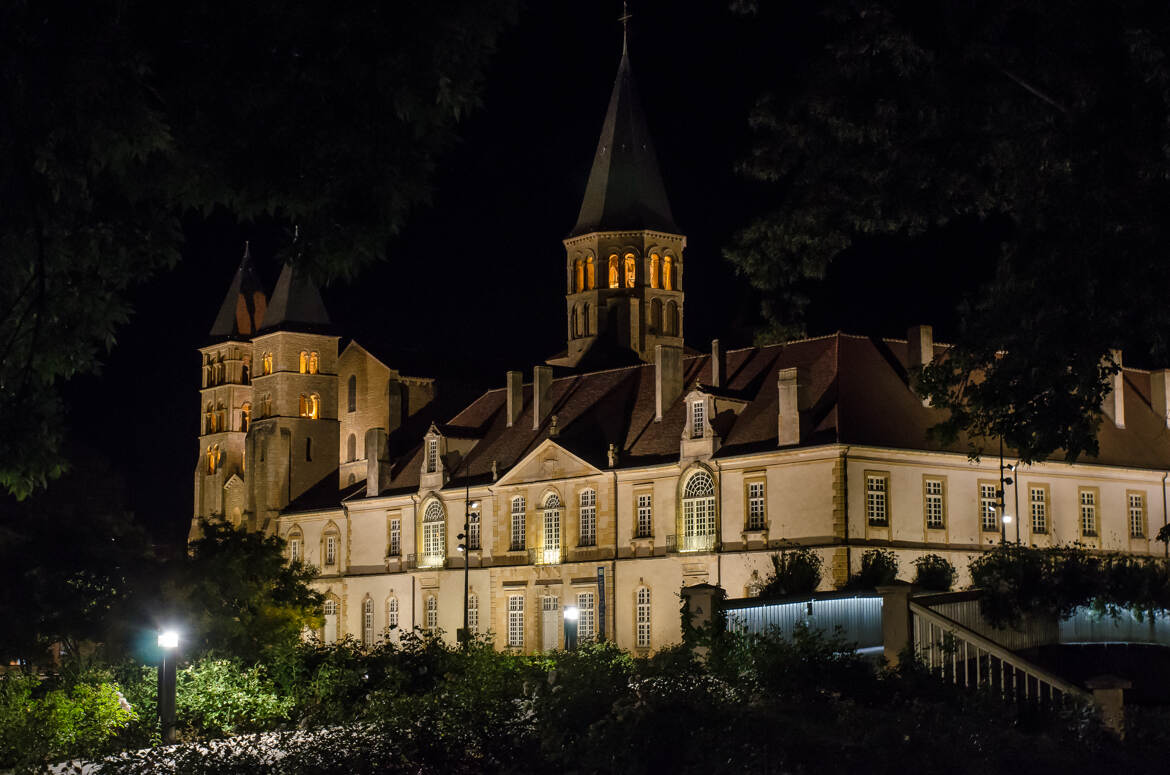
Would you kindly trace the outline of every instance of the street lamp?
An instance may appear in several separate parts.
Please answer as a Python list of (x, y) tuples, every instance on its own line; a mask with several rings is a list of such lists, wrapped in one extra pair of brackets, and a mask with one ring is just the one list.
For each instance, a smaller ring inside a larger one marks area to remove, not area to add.
[(566, 650), (575, 650), (578, 639), (578, 630), (579, 610), (577, 606), (568, 605), (564, 609), (564, 623), (565, 645)]
[(464, 564), (464, 591), (463, 624), (457, 639), (461, 643), (469, 643), (471, 638), (469, 627), (469, 577), (470, 525), (473, 512), (477, 514), (481, 503), (470, 499), (468, 478), (465, 499), (465, 522), (463, 532), (456, 535), (459, 541), (458, 550), (463, 554)]
[(176, 653), (179, 643), (179, 633), (172, 628), (158, 632), (157, 644), (161, 651), (161, 662), (158, 677), (158, 709), (162, 739), (165, 744), (175, 743), (176, 669)]

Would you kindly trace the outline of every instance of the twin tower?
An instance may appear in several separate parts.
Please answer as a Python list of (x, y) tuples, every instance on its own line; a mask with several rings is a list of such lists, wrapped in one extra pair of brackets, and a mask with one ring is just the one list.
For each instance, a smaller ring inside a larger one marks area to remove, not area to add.
[[(200, 354), (202, 359), (201, 415), (198, 462), (196, 466), (193, 535), (201, 518), (220, 517), (253, 530), (270, 531), (282, 509), (314, 490), (336, 500), (341, 462), (348, 459), (340, 441), (341, 400), (337, 365), (339, 341), (317, 288), (295, 264), (285, 266), (271, 295), (266, 294), (247, 249)], [(567, 349), (548, 360), (548, 364), (578, 371), (653, 361), (656, 346), (683, 348), (683, 254), (687, 241), (675, 225), (632, 74), (625, 44), (576, 226), (565, 240)]]

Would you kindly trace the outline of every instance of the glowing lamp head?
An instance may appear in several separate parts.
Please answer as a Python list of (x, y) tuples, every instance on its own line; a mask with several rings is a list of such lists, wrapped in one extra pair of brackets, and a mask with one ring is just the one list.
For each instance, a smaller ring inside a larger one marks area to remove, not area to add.
[(564, 610), (564, 618), (569, 621), (576, 621), (579, 617), (579, 609), (575, 606), (566, 606)]
[(1005, 525), (1011, 523), (1013, 519), (1012, 515), (1008, 514), (1002, 516), (1002, 520)]
[(178, 647), (179, 641), (179, 633), (175, 630), (164, 630), (159, 632), (157, 641), (160, 648), (167, 649), (174, 649)]

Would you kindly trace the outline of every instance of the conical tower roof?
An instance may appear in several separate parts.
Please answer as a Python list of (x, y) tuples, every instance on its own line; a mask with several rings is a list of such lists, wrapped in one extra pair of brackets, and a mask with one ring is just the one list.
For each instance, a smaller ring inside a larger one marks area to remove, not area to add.
[(327, 333), (333, 328), (319, 291), (306, 272), (290, 263), (284, 265), (273, 292), (261, 326), (261, 331), (285, 330), (315, 333)]
[(655, 152), (630, 67), (628, 47), (624, 39), (621, 59), (578, 219), (569, 237), (596, 231), (647, 229), (678, 233), (662, 181)]
[(257, 330), (266, 313), (267, 299), (262, 283), (251, 259), (249, 246), (246, 242), (243, 257), (209, 333), (212, 338), (250, 338)]

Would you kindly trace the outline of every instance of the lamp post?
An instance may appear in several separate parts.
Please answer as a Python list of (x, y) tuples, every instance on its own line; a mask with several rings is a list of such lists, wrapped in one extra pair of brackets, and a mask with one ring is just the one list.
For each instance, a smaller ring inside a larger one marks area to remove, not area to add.
[(165, 744), (175, 743), (176, 669), (176, 653), (179, 642), (178, 632), (172, 629), (159, 631), (157, 642), (161, 652), (161, 658), (158, 679), (158, 709), (162, 739)]
[(577, 647), (578, 635), (578, 630), (579, 610), (577, 606), (569, 605), (564, 607), (564, 640), (566, 650), (573, 650)]
[(457, 640), (462, 644), (468, 644), (471, 639), (469, 627), (469, 569), (470, 533), (471, 516), (474, 510), (478, 514), (479, 501), (471, 501), (470, 496), (470, 481), (469, 472), (465, 471), (466, 480), (465, 491), (465, 521), (463, 531), (457, 537), (460, 541), (457, 549), (463, 554), (464, 564), (464, 592), (463, 625), (458, 634)]

